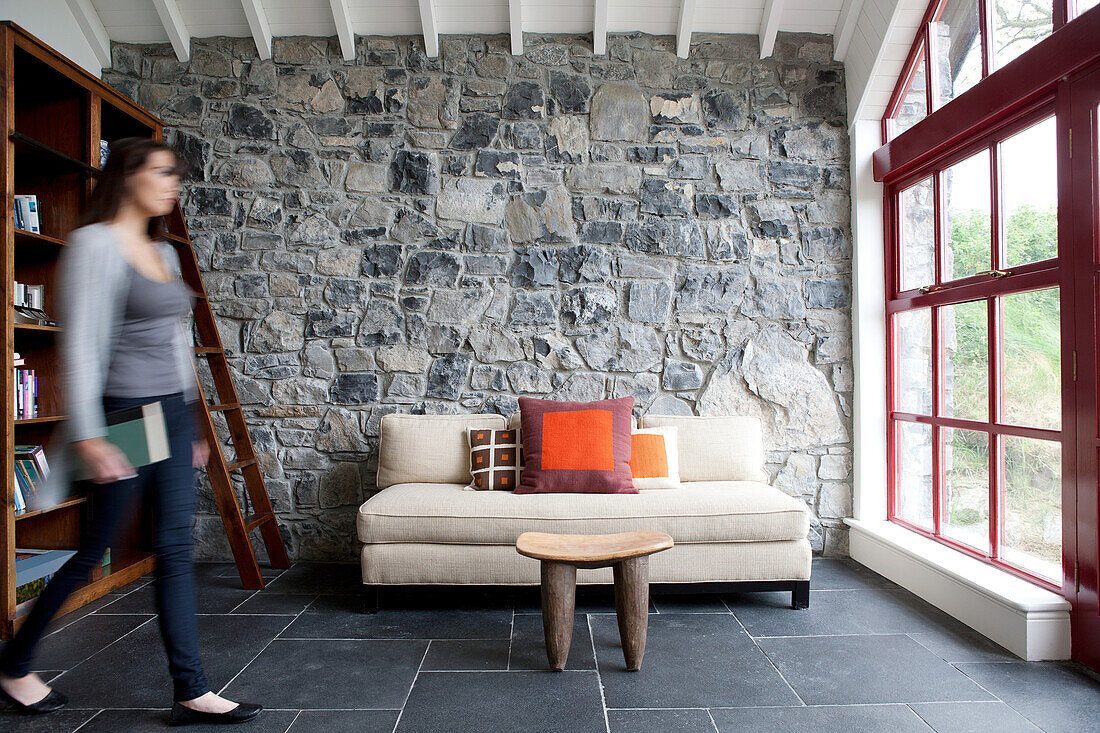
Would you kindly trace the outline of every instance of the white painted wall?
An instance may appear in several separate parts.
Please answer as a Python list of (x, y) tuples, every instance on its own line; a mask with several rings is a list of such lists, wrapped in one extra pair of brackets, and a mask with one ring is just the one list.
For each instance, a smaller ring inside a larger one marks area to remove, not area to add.
[(12, 20), (32, 34), (97, 77), (101, 75), (101, 67), (96, 55), (80, 30), (66, 0), (0, 0), (0, 20)]

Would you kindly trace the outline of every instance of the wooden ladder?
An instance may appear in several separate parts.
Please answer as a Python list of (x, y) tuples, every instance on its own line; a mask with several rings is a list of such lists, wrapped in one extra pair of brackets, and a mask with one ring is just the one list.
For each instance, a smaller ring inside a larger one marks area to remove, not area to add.
[[(207, 469), (213, 492), (243, 586), (247, 589), (262, 589), (265, 585), (250, 537), (251, 530), (259, 529), (272, 568), (288, 568), (290, 563), (248, 430), (193, 250), (186, 235), (159, 232), (158, 236), (172, 243), (177, 248), (184, 282), (198, 295), (193, 311), (195, 326), (201, 345), (193, 349), (195, 356), (206, 358), (217, 394), (217, 403), (209, 404), (199, 381), (198, 392), (204, 406), (202, 428), (210, 449)], [(233, 462), (227, 463), (214, 427), (213, 413), (221, 413), (225, 419), (235, 454)], [(242, 513), (229, 475), (234, 471), (241, 471), (251, 513)], [(186, 231), (178, 204), (170, 219), (169, 229)]]

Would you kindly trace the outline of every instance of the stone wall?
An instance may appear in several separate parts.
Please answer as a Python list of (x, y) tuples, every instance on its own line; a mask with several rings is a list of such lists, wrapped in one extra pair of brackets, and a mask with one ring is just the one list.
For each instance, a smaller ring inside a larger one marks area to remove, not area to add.
[[(634, 395), (638, 413), (757, 414), (766, 424), (769, 470), (775, 483), (812, 507), (814, 549), (844, 554), (851, 501), (850, 401), (852, 392), (848, 151), (843, 73), (826, 36), (780, 34), (773, 58), (759, 60), (755, 36), (696, 36), (687, 61), (674, 56), (674, 38), (631, 34), (611, 36), (606, 57), (593, 57), (587, 36), (529, 36), (524, 56), (511, 56), (507, 36), (445, 36), (438, 60), (425, 57), (420, 38), (357, 38), (357, 60), (343, 62), (335, 39), (277, 38), (272, 61), (258, 61), (250, 39), (196, 39), (190, 63), (179, 64), (168, 45), (116, 45), (104, 79), (165, 119), (169, 140), (192, 170), (183, 198), (187, 221), (275, 506), (294, 557), (354, 559), (354, 509), (374, 491), (378, 422), (386, 412), (512, 412), (522, 394), (577, 400)], [(204, 486), (196, 534), (199, 556), (216, 557), (229, 553), (215, 508)]]

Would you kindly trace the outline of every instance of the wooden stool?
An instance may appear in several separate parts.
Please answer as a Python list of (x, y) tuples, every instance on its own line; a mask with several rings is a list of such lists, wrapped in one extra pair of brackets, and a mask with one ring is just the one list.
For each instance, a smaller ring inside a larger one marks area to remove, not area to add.
[(674, 542), (668, 534), (656, 531), (637, 531), (606, 535), (572, 535), (529, 532), (519, 535), (515, 548), (521, 554), (541, 561), (541, 593), (546, 650), (550, 667), (553, 671), (563, 671), (571, 645), (574, 618), (577, 568), (613, 567), (616, 612), (625, 661), (628, 671), (639, 671), (644, 652), (647, 632), (649, 596), (648, 587), (648, 555), (671, 548)]

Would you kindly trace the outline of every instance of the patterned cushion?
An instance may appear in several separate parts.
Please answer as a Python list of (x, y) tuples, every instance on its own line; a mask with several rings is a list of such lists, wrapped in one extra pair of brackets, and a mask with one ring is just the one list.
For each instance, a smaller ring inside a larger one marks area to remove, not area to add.
[(467, 488), (473, 490), (492, 490), (513, 491), (517, 487), (523, 466), (520, 443), (520, 431), (470, 428), (468, 434), (470, 449), (470, 469), (472, 478), (471, 483)]
[(584, 403), (553, 401), (519, 397), (525, 464), (517, 494), (571, 492), (584, 493), (638, 493), (632, 482), (629, 468), (633, 397)]
[(673, 426), (634, 430), (631, 437), (632, 447), (630, 465), (634, 486), (638, 489), (671, 489), (680, 488), (677, 436), (677, 428)]

